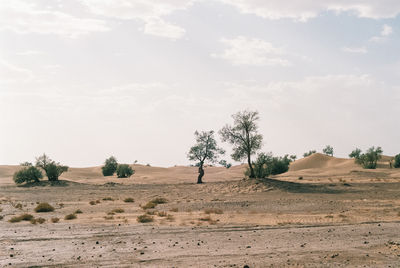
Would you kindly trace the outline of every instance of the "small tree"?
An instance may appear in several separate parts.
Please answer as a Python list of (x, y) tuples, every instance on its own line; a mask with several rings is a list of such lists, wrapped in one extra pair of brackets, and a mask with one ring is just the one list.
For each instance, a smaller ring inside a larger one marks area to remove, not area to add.
[[(37, 168), (31, 164), (30, 165), (24, 165), (23, 164), (24, 168), (14, 173), (13, 178), (14, 182), (17, 184), (27, 183), (32, 182), (39, 182), (40, 180), (43, 176), (41, 171)], [(27, 162), (23, 163), (27, 164)]]
[(133, 175), (134, 174), (134, 170), (127, 164), (119, 164), (116, 171), (117, 173), (117, 177), (120, 178), (127, 178)]
[(303, 155), (303, 157), (307, 157), (317, 152), (315, 151), (317, 150), (310, 150), (309, 152), (305, 152)]
[(64, 166), (59, 163), (54, 161), (50, 159), (47, 155), (43, 154), (43, 155), (36, 158), (36, 166), (41, 168), (44, 170), (49, 181), (58, 181), (59, 176), (64, 172), (68, 171), (68, 166)]
[(400, 154), (398, 154), (394, 157), (394, 161), (393, 166), (395, 168), (400, 168)]
[(377, 161), (381, 158), (383, 152), (381, 148), (381, 147), (372, 147), (368, 149), (366, 153), (360, 153), (358, 156), (354, 157), (356, 163), (361, 165), (363, 168), (368, 169), (375, 169), (377, 165)]
[(297, 157), (297, 155), (290, 155), (289, 158), (290, 158), (292, 162), (296, 161)]
[(323, 153), (329, 156), (333, 156), (334, 152), (334, 150), (332, 146), (328, 145), (323, 149)]
[(232, 165), (231, 163), (227, 163), (227, 161), (225, 160), (220, 160), (219, 163), (220, 165), (228, 169), (233, 166)]
[(360, 156), (362, 151), (360, 150), (362, 149), (357, 148), (353, 150), (349, 155), (350, 158), (353, 158), (358, 159)]
[(104, 176), (111, 176), (116, 172), (118, 165), (116, 158), (113, 156), (112, 156), (105, 160), (105, 164), (102, 168), (103, 177)]
[(195, 135), (196, 143), (195, 145), (191, 147), (187, 155), (188, 159), (191, 161), (197, 161), (198, 169), (199, 176), (198, 174), (197, 184), (203, 183), (202, 178), (204, 175), (204, 170), (203, 165), (207, 162), (213, 163), (217, 162), (218, 158), (221, 154), (224, 154), (224, 150), (218, 147), (216, 141), (214, 137), (214, 131), (205, 131), (199, 132), (197, 131), (193, 134)]
[(253, 155), (261, 148), (263, 139), (262, 135), (258, 133), (258, 128), (257, 121), (259, 120), (259, 116), (257, 111), (249, 111), (246, 110), (232, 115), (234, 122), (233, 126), (227, 125), (220, 130), (220, 134), (224, 142), (228, 142), (233, 145), (233, 152), (231, 156), (235, 161), (239, 161), (247, 159), (248, 166), (250, 171), (249, 178), (255, 178), (255, 174), (252, 166), (251, 157)]

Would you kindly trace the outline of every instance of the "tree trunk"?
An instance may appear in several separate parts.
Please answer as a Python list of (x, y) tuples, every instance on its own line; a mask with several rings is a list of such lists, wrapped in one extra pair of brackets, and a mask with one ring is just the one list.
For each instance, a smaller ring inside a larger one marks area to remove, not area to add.
[(197, 183), (199, 184), (203, 183), (202, 180), (203, 175), (204, 177), (204, 173), (203, 164), (201, 163), (199, 167), (198, 174), (199, 172)]
[(250, 154), (248, 154), (248, 163), (250, 171), (250, 176), (248, 177), (252, 178), (255, 178), (254, 170), (251, 163)]

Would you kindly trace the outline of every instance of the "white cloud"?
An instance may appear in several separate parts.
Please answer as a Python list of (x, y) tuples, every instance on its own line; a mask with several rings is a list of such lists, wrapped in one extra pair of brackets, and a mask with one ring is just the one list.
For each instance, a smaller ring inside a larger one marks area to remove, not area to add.
[(350, 53), (353, 53), (366, 54), (368, 51), (366, 47), (344, 47), (343, 46), (342, 51)]
[(245, 14), (254, 14), (261, 17), (269, 19), (279, 19), (286, 18), (298, 21), (306, 21), (317, 16), (321, 13), (327, 11), (334, 11), (338, 13), (347, 12), (355, 13), (358, 17), (378, 19), (383, 18), (393, 18), (400, 13), (400, 2), (396, 0), (326, 0), (322, 1), (308, 0), (284, 1), (280, 0), (270, 0), (266, 1), (262, 0), (219, 0), (225, 3), (232, 5), (239, 9), (239, 11)]
[(275, 47), (270, 43), (260, 39), (252, 38), (248, 38), (243, 36), (239, 36), (232, 39), (228, 39), (224, 38), (220, 40), (227, 48), (225, 50), (222, 54), (211, 54), (212, 57), (224, 59), (230, 62), (235, 66), (242, 65), (265, 66), (274, 66), (278, 65), (283, 66), (288, 66), (292, 64), (288, 61), (280, 56), (285, 55), (283, 49)]
[(174, 39), (180, 38), (184, 35), (185, 31), (183, 28), (172, 23), (165, 21), (164, 17), (173, 13), (179, 10), (184, 10), (191, 6), (196, 1), (192, 0), (156, 0), (152, 1), (142, 0), (81, 0), (89, 9), (93, 13), (99, 15), (116, 19), (131, 20), (135, 19), (140, 20), (144, 23), (143, 33), (147, 34)]
[(382, 32), (381, 30), (381, 35), (384, 36), (388, 36), (392, 34), (393, 32), (393, 31), (392, 27), (386, 24), (383, 27)]
[(8, 62), (9, 61), (1, 60), (0, 58), (0, 85), (11, 84), (12, 84), (20, 82), (24, 82), (32, 80), (34, 77), (33, 72), (28, 69), (21, 67), (15, 65)]
[(9, 30), (18, 33), (28, 33), (53, 34), (70, 37), (75, 37), (93, 32), (100, 32), (110, 30), (106, 26), (104, 22), (96, 19), (82, 18), (75, 17), (69, 14), (54, 10), (48, 9), (39, 9), (31, 1), (17, 0), (11, 1), (0, 1), (0, 30)]

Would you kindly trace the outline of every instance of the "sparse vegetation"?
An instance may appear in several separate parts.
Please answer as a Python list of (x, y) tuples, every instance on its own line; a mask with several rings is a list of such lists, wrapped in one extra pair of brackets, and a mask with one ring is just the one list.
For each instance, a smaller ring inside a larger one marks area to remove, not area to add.
[(35, 218), (34, 217), (34, 216), (30, 214), (23, 214), (19, 216), (15, 216), (10, 219), (9, 222), (13, 223), (23, 221), (30, 221)]
[(74, 214), (69, 214), (64, 217), (65, 220), (72, 220), (77, 218), (76, 214), (72, 213)]
[(64, 166), (52, 160), (45, 154), (41, 156), (36, 158), (36, 166), (41, 168), (44, 170), (49, 181), (58, 181), (59, 178), (62, 173), (68, 171), (68, 166)]
[(132, 198), (126, 198), (125, 197), (124, 202), (129, 203), (133, 203), (134, 201), (134, 199)]
[(169, 201), (165, 198), (161, 197), (158, 197), (153, 199), (150, 201), (156, 204), (163, 204), (168, 202)]
[(119, 164), (116, 171), (117, 173), (117, 177), (120, 178), (127, 178), (133, 175), (134, 174), (134, 170), (127, 164)]
[(393, 166), (395, 168), (400, 168), (400, 154), (398, 154), (394, 157), (394, 161)]
[(114, 218), (114, 216), (110, 215), (106, 216), (104, 216), (104, 219), (107, 220), (113, 220)]
[(249, 172), (250, 170), (249, 178), (255, 178), (255, 174), (252, 165), (251, 156), (255, 154), (261, 147), (263, 138), (261, 134), (258, 133), (258, 129), (257, 122), (259, 120), (258, 111), (246, 111), (239, 112), (233, 115), (234, 123), (232, 126), (227, 125), (220, 130), (220, 134), (224, 142), (228, 142), (233, 145), (233, 152), (231, 156), (235, 161), (240, 161), (246, 159), (249, 166)]
[(167, 212), (163, 211), (161, 211), (156, 214), (160, 217), (166, 217), (168, 215)]
[(187, 155), (188, 159), (192, 161), (197, 161), (198, 167), (199, 167), (198, 172), (199, 173), (197, 181), (198, 185), (202, 183), (202, 178), (204, 175), (204, 169), (203, 167), (205, 162), (216, 163), (219, 156), (225, 152), (222, 148), (217, 147), (217, 143), (214, 137), (214, 131), (203, 131), (201, 132), (195, 131), (194, 136), (195, 134), (196, 144), (190, 148), (189, 152)]
[[(289, 168), (290, 163), (292, 162), (292, 158), (290, 158), (288, 154), (283, 157), (275, 157), (270, 153), (260, 153), (257, 158), (255, 162), (253, 162), (253, 167), (255, 174), (256, 178), (265, 178), (271, 175), (275, 175), (287, 172)], [(247, 170), (245, 175), (249, 175), (249, 170)]]
[(44, 212), (50, 212), (54, 211), (55, 208), (49, 204), (47, 203), (39, 203), (34, 210), (39, 213)]
[(179, 211), (177, 207), (173, 207), (175, 208), (171, 208), (170, 211), (173, 212), (178, 212)]
[(55, 217), (53, 217), (52, 219), (51, 217), (51, 222), (54, 223), (55, 223), (59, 222), (59, 218)]
[(96, 205), (96, 201), (90, 201), (89, 204), (92, 205)]
[(312, 154), (316, 153), (316, 150), (311, 150), (309, 151), (304, 153), (303, 156), (303, 157), (307, 157), (312, 155)]
[(42, 224), (47, 220), (45, 219), (40, 217), (38, 218), (34, 218), (30, 220), (31, 224), (38, 224), (36, 223)]
[(328, 145), (323, 149), (323, 153), (329, 156), (333, 156), (334, 152), (334, 150), (332, 146)]
[(106, 197), (101, 200), (105, 201), (113, 201), (115, 200), (111, 197)]
[(0, 215), (0, 220), (3, 220), (4, 216)]
[(366, 153), (362, 153), (360, 149), (355, 149), (349, 156), (353, 158), (355, 158), (355, 162), (363, 167), (363, 168), (368, 169), (375, 169), (377, 166), (377, 162), (382, 156), (383, 151), (382, 151), (381, 147), (372, 147), (368, 149)]
[(156, 207), (157, 205), (157, 203), (155, 203), (151, 201), (147, 203), (146, 204), (141, 206), (143, 210), (144, 209), (152, 209)]
[(124, 213), (124, 209), (120, 208), (115, 208), (117, 209), (113, 209), (112, 212), (115, 213)]
[(37, 167), (33, 166), (29, 163), (27, 163), (27, 165), (22, 169), (14, 173), (13, 179), (16, 184), (28, 183), (33, 182), (39, 182), (42, 177), (43, 177), (42, 173)]
[(227, 161), (225, 160), (220, 160), (219, 163), (220, 165), (228, 169), (233, 166), (232, 165), (231, 163), (227, 163)]
[(204, 210), (204, 213), (207, 214), (223, 214), (223, 210), (222, 209), (214, 208), (208, 208)]
[(116, 172), (118, 165), (116, 158), (113, 156), (112, 156), (105, 160), (105, 163), (102, 169), (103, 176), (111, 176)]
[(82, 214), (83, 213), (82, 210), (78, 209), (73, 213), (76, 214)]
[(137, 221), (140, 223), (147, 223), (155, 221), (153, 220), (155, 219), (151, 216), (146, 214), (142, 215), (141, 215), (137, 217)]

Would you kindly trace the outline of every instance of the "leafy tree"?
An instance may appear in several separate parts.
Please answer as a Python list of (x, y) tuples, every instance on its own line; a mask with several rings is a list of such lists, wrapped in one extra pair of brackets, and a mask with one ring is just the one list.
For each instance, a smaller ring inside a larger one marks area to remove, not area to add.
[(40, 180), (43, 176), (41, 171), (36, 167), (31, 164), (29, 165), (24, 165), (24, 168), (14, 173), (13, 178), (14, 182), (17, 184), (27, 183), (32, 182), (39, 182)]
[(394, 162), (393, 167), (396, 168), (400, 168), (400, 154), (397, 154), (394, 158)]
[(297, 157), (296, 155), (290, 155), (289, 158), (290, 158), (292, 162), (296, 161)]
[(323, 149), (323, 153), (330, 156), (333, 156), (334, 152), (334, 150), (332, 146), (328, 145)]
[(112, 156), (105, 160), (105, 163), (102, 169), (103, 176), (111, 176), (116, 172), (118, 165), (116, 158), (113, 156)]
[[(287, 172), (289, 170), (289, 166), (292, 161), (292, 158), (288, 155), (283, 156), (285, 157), (274, 157), (272, 153), (270, 152), (268, 153), (260, 153), (257, 158), (255, 162), (253, 162), (254, 171), (257, 178), (265, 178), (271, 175), (275, 175)], [(250, 172), (249, 168), (246, 172), (246, 174)]]
[(232, 116), (234, 120), (234, 124), (225, 126), (220, 130), (220, 134), (224, 142), (228, 142), (233, 145), (233, 152), (231, 156), (235, 161), (240, 161), (246, 159), (249, 167), (250, 172), (249, 177), (251, 178), (255, 178), (255, 174), (252, 166), (251, 157), (253, 155), (261, 148), (263, 139), (262, 135), (258, 133), (258, 128), (257, 121), (259, 120), (259, 116), (257, 111), (252, 111), (244, 110), (246, 111), (239, 112), (233, 115)]
[(231, 163), (227, 163), (227, 161), (225, 160), (221, 160), (220, 162), (219, 160), (219, 164), (224, 167), (228, 169), (233, 166), (232, 165)]
[(45, 154), (43, 154), (43, 155), (36, 158), (36, 167), (40, 167), (44, 170), (49, 181), (58, 181), (59, 176), (64, 172), (68, 171), (68, 166), (64, 166), (59, 163), (52, 160)]
[(377, 161), (381, 158), (383, 152), (381, 148), (381, 147), (372, 147), (368, 149), (366, 153), (359, 154), (359, 155), (355, 157), (355, 161), (356, 163), (361, 165), (363, 168), (368, 169), (375, 169), (377, 165)]
[(307, 157), (317, 152), (315, 151), (317, 150), (310, 150), (309, 152), (305, 152), (303, 155), (303, 157)]
[(203, 167), (206, 162), (212, 163), (216, 163), (220, 155), (225, 153), (223, 149), (219, 148), (216, 141), (214, 137), (214, 131), (205, 131), (199, 132), (197, 131), (194, 133), (196, 141), (195, 145), (191, 147), (187, 155), (188, 159), (192, 161), (196, 161), (199, 168), (198, 171), (199, 175), (197, 181), (198, 184), (203, 183), (202, 178), (204, 175), (204, 169)]
[(118, 179), (119, 178), (127, 178), (133, 175), (134, 174), (134, 170), (127, 164), (119, 164), (116, 171)]
[(357, 148), (356, 149), (352, 151), (349, 155), (350, 158), (354, 158), (356, 159), (360, 157), (362, 151), (360, 150), (362, 149)]

